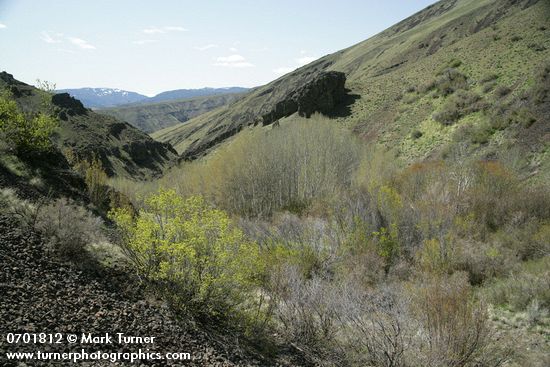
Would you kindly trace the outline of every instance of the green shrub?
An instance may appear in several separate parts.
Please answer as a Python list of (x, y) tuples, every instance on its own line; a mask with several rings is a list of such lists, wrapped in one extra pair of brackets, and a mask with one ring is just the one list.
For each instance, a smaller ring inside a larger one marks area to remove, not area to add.
[(222, 211), (209, 207), (201, 197), (182, 198), (173, 190), (161, 190), (156, 194), (150, 195), (145, 200), (144, 206), (134, 217), (127, 208), (113, 209), (109, 216), (114, 220), (121, 232), (121, 243), (139, 275), (154, 282), (175, 307), (189, 310), (199, 316), (230, 318), (234, 313), (241, 316), (255, 304), (253, 292), (258, 285), (261, 269), (258, 246), (246, 240), (242, 232), (235, 227), (227, 215)]
[(434, 120), (444, 125), (452, 125), (462, 118), (472, 113), (482, 110), (484, 106), (479, 95), (464, 91), (460, 91), (448, 99), (443, 106), (441, 110), (433, 115)]
[(468, 80), (467, 76), (463, 74), (455, 68), (449, 67), (438, 73), (438, 78), (435, 82), (435, 87), (437, 90), (437, 94), (444, 97), (452, 94), (458, 90), (469, 89)]
[(57, 120), (50, 116), (45, 115), (41, 113), (33, 116), (27, 116), (20, 112), (16, 102), (12, 99), (8, 92), (4, 91), (0, 93), (0, 137), (10, 143), (18, 152), (35, 151), (45, 150), (51, 146), (50, 137), (54, 130), (58, 124)]

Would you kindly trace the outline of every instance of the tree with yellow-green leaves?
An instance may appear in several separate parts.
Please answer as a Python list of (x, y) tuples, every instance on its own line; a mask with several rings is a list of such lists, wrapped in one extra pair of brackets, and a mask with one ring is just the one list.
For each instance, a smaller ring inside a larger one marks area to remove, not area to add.
[(33, 116), (27, 116), (19, 111), (17, 104), (11, 97), (8, 91), (0, 92), (0, 138), (4, 140), (11, 146), (19, 152), (45, 150), (51, 146), (50, 137), (54, 130), (58, 125), (57, 120), (50, 116), (40, 113)]
[(246, 240), (242, 231), (235, 226), (225, 212), (210, 207), (202, 198), (197, 196), (186, 198), (180, 196), (173, 190), (161, 190), (157, 193), (149, 196), (145, 199), (143, 208), (133, 215), (130, 210), (122, 208), (111, 210), (110, 215), (120, 230), (123, 246), (141, 276), (150, 280), (161, 289), (177, 307), (192, 310), (210, 316), (226, 316), (244, 311), (254, 304), (254, 292), (259, 285), (262, 266), (257, 245)]

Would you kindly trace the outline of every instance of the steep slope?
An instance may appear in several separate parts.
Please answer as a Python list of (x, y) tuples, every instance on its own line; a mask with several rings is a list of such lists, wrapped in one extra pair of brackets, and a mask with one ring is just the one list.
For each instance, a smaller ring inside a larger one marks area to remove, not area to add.
[(149, 133), (168, 127), (183, 123), (194, 117), (230, 103), (242, 98), (242, 94), (222, 94), (217, 95), (165, 102), (149, 103), (142, 103), (129, 106), (122, 106), (113, 108), (103, 109), (99, 112), (112, 116), (129, 123), (143, 131)]
[(345, 73), (348, 96), (332, 113), (340, 123), (353, 129), (368, 139), (396, 150), (397, 154), (411, 161), (453, 151), (460, 145), (466, 145), (470, 155), (489, 157), (508, 151), (511, 147), (518, 149), (526, 167), (534, 174), (549, 163), (550, 123), (548, 119), (548, 73), (544, 63), (550, 59), (550, 3), (542, 0), (444, 0), (433, 5), (373, 37), (352, 47), (324, 57), (269, 84), (251, 91), (246, 97), (225, 108), (201, 115), (185, 124), (171, 127), (152, 134), (157, 140), (170, 143), (186, 157), (198, 156), (247, 126), (256, 125), (282, 101), (313, 74), (331, 70)]
[[(2, 302), (0, 302), (1, 332), (40, 332), (104, 335), (108, 333), (114, 337), (113, 343), (108, 343), (97, 346), (81, 344), (54, 343), (42, 345), (40, 350), (44, 352), (79, 352), (83, 348), (89, 353), (97, 351), (116, 353), (122, 350), (136, 352), (140, 349), (164, 354), (169, 352), (188, 353), (192, 359), (184, 362), (155, 361), (141, 357), (146, 365), (168, 365), (217, 366), (270, 365), (267, 361), (260, 362), (236, 348), (220, 342), (206, 332), (179, 321), (177, 316), (166, 307), (146, 300), (145, 293), (140, 285), (129, 275), (120, 270), (106, 269), (82, 270), (61, 261), (50, 253), (37, 232), (22, 230), (19, 222), (0, 214), (0, 265), (3, 270), (0, 275), (0, 288), (2, 292)], [(0, 364), (4, 366), (19, 365), (24, 362), (37, 365), (29, 360), (11, 361), (6, 360), (6, 352), (36, 352), (36, 346), (32, 344), (14, 346), (3, 342), (0, 346)], [(115, 340), (118, 332), (134, 336), (155, 336), (154, 343), (143, 343), (128, 345), (120, 344)], [(129, 361), (121, 358), (115, 361), (94, 362), (94, 365), (128, 365)]]
[[(49, 111), (59, 116), (60, 125), (55, 133), (54, 142), (61, 151), (71, 150), (74, 154), (82, 159), (90, 159), (95, 156), (101, 160), (104, 168), (108, 174), (142, 179), (162, 174), (164, 170), (174, 164), (177, 158), (177, 153), (167, 144), (156, 142), (147, 135), (127, 123), (118, 120), (112, 117), (98, 114), (85, 108), (81, 102), (65, 93), (53, 95), (51, 99), (54, 111)], [(44, 96), (51, 97), (31, 86), (16, 80), (9, 73), (3, 72), (0, 75), (0, 88), (6, 88), (10, 90), (20, 108), (27, 113), (31, 113), (44, 109)]]
[(79, 88), (75, 89), (63, 89), (55, 91), (58, 93), (67, 93), (82, 102), (85, 107), (90, 108), (102, 108), (111, 107), (124, 104), (135, 103), (149, 98), (147, 96), (134, 92), (110, 88)]

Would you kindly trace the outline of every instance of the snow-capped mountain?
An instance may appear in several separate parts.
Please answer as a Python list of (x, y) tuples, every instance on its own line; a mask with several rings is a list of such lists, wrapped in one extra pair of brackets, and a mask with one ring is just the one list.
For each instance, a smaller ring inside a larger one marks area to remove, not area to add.
[(87, 108), (99, 108), (112, 107), (124, 104), (139, 102), (148, 98), (147, 96), (137, 93), (114, 88), (80, 88), (78, 89), (64, 89), (56, 91), (59, 93), (68, 93), (82, 102)]
[(183, 89), (168, 91), (160, 93), (153, 97), (148, 97), (144, 95), (134, 92), (113, 88), (91, 88), (65, 89), (57, 90), (58, 93), (68, 93), (82, 102), (87, 108), (105, 108), (118, 106), (127, 104), (146, 103), (161, 102), (166, 101), (187, 99), (204, 96), (208, 96), (246, 92), (248, 88), (236, 87), (227, 87), (225, 88), (212, 88), (190, 89)]

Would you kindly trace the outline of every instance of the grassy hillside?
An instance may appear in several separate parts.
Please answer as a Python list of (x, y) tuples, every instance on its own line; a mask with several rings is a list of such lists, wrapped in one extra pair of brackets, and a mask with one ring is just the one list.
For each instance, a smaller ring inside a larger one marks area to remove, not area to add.
[(154, 133), (153, 137), (160, 141), (171, 143), (180, 154), (191, 155), (204, 152), (245, 127), (257, 124), (258, 118), (298, 85), (308, 75), (324, 70), (340, 71), (346, 73), (349, 93), (360, 97), (352, 104), (335, 111), (337, 122), (354, 130), (365, 138), (395, 150), (396, 154), (410, 161), (448, 154), (461, 150), (480, 157), (491, 157), (516, 148), (523, 159), (521, 163), (529, 173), (548, 172), (549, 165), (548, 73), (544, 63), (550, 58), (550, 6), (547, 1), (527, 0), (520, 1), (502, 0), (446, 0), (435, 4), (362, 43), (325, 57), (252, 92), (226, 108), (202, 115), (183, 125), (174, 126)]
[(149, 133), (185, 122), (192, 118), (217, 108), (234, 102), (243, 96), (240, 94), (222, 94), (224, 95), (206, 96), (174, 101), (132, 105), (105, 109), (101, 110), (100, 113), (110, 115), (127, 122), (145, 132)]
[(142, 179), (157, 176), (163, 173), (165, 169), (173, 165), (177, 158), (176, 152), (167, 144), (156, 142), (147, 135), (127, 123), (118, 120), (110, 116), (101, 115), (87, 109), (77, 100), (66, 94), (58, 94), (51, 97), (34, 87), (18, 81), (11, 75), (4, 72), (0, 74), (0, 88), (8, 89), (23, 112), (31, 115), (44, 109), (44, 97), (53, 102), (48, 112), (57, 116), (59, 121), (59, 126), (54, 133), (53, 140), (61, 152), (67, 152), (81, 160), (90, 160), (94, 158), (98, 158), (109, 176), (119, 176), (137, 179)]

